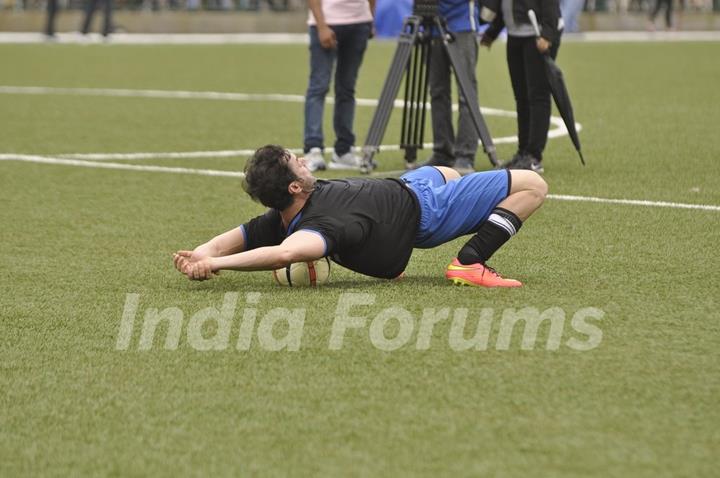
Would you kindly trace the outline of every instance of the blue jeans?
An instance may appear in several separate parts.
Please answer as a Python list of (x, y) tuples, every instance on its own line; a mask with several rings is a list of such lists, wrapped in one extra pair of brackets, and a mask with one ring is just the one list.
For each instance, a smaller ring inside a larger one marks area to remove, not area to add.
[(584, 0), (560, 0), (560, 7), (562, 15), (565, 22), (564, 31), (572, 33), (580, 31), (578, 23), (578, 18), (584, 7)]
[(306, 153), (314, 147), (324, 148), (323, 117), (325, 97), (328, 92), (334, 64), (336, 66), (334, 82), (335, 100), (333, 116), (333, 123), (336, 139), (334, 146), (335, 152), (339, 155), (347, 153), (355, 143), (353, 127), (355, 108), (355, 87), (359, 70), (371, 31), (372, 24), (368, 23), (330, 26), (336, 35), (337, 49), (324, 49), (320, 44), (317, 29), (314, 25), (309, 28), (310, 44), (310, 75), (305, 100), (305, 108), (304, 149)]

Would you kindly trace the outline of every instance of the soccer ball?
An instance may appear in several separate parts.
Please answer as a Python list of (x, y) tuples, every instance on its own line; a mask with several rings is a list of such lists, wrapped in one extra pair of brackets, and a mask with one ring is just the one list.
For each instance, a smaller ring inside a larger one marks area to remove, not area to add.
[(304, 286), (314, 287), (327, 282), (330, 274), (330, 261), (327, 256), (318, 260), (306, 262), (293, 263), (284, 268), (274, 270), (272, 274), (274, 279), (277, 284), (293, 287)]

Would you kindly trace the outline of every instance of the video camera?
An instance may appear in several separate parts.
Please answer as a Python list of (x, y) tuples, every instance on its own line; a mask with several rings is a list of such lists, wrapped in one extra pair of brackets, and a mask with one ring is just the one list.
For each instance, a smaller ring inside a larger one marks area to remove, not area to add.
[(413, 11), (413, 15), (421, 17), (433, 17), (438, 16), (439, 13), (438, 0), (414, 0)]

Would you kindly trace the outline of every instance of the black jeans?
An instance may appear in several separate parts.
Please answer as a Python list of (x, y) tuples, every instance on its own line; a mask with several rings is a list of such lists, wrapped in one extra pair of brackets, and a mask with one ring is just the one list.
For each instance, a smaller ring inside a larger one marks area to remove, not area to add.
[(47, 0), (47, 19), (45, 31), (46, 35), (50, 36), (54, 36), (55, 32), (55, 21), (58, 10), (58, 0)]
[(662, 6), (665, 5), (665, 19), (667, 28), (671, 28), (672, 26), (673, 0), (657, 0), (654, 8), (650, 15), (650, 20), (654, 21)]
[[(517, 37), (509, 36), (507, 44), (507, 62), (516, 104), (519, 147), (518, 150), (529, 154), (542, 161), (542, 154), (547, 142), (551, 110), (551, 94), (545, 71), (545, 61), (542, 54), (537, 50), (535, 37)], [(550, 48), (550, 54), (553, 59), (558, 55), (559, 41)]]
[(103, 36), (108, 36), (112, 31), (112, 9), (113, 7), (112, 0), (88, 0), (85, 10), (85, 18), (81, 30), (82, 34), (87, 34), (89, 31), (91, 22), (99, 2), (103, 2), (104, 17), (102, 33)]

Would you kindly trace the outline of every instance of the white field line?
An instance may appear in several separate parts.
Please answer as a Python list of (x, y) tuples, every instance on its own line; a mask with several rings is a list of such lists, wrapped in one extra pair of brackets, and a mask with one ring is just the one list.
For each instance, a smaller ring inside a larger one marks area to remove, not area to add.
[[(120, 97), (152, 98), (161, 99), (187, 99), (264, 102), (269, 101), (280, 102), (303, 103), (305, 99), (303, 95), (280, 94), (256, 94), (225, 92), (201, 91), (157, 90), (90, 88), (67, 88), (45, 87), (0, 86), (0, 94), (53, 95)], [(76, 153), (56, 155), (65, 158), (97, 160), (135, 160), (168, 158), (173, 159), (217, 158), (252, 155), (254, 151), (245, 149), (233, 150), (176, 152), (99, 153)], [(554, 128), (547, 134), (550, 139), (568, 135), (568, 131), (560, 117), (552, 116), (550, 120)], [(494, 108), (481, 107), (481, 111), (484, 115), (516, 118), (515, 112)], [(517, 135), (494, 138), (494, 144), (517, 144)], [(377, 99), (358, 98), (355, 103), (359, 106), (376, 107), (378, 103)], [(396, 151), (400, 149), (400, 145), (382, 145), (380, 151)], [(394, 108), (403, 108), (403, 100), (395, 99)], [(433, 143), (424, 143), (423, 148), (432, 148)], [(582, 124), (576, 123), (576, 130), (581, 131)], [(327, 102), (332, 105), (335, 99), (328, 97)], [(457, 104), (453, 104), (453, 110), (457, 112)], [(430, 110), (430, 103), (425, 105)]]
[[(110, 169), (149, 172), (158, 172), (180, 174), (189, 174), (205, 176), (243, 178), (244, 174), (240, 172), (217, 170), (141, 165), (136, 165), (120, 163), (88, 161), (40, 156), (15, 154), (0, 154), (0, 161), (17, 161), (46, 164), (105, 169)], [(716, 211), (720, 212), (720, 206), (714, 205), (693, 204), (659, 201), (620, 199), (567, 195), (549, 194), (547, 198), (564, 201), (584, 202), (651, 207)], [(375, 173), (374, 175), (389, 176), (400, 171)]]
[(661, 201), (638, 200), (620, 199), (568, 195), (548, 194), (547, 197), (551, 199), (566, 201), (591, 202), (596, 203), (625, 205), (668, 208), (704, 210), (711, 211), (720, 211), (720, 206), (714, 205), (691, 204)]
[[(254, 155), (254, 150), (248, 149), (241, 149), (237, 150), (198, 151), (178, 152), (148, 152), (126, 153), (84, 153), (62, 154), (54, 155), (55, 157), (64, 158), (79, 159), (95, 161), (120, 160), (170, 159), (228, 158), (235, 157), (248, 157)], [(303, 152), (302, 148), (290, 149), (294, 154), (299, 154)]]
[(69, 32), (57, 33), (55, 40), (48, 40), (44, 34), (36, 32), (1, 32), (0, 37), (0, 44), (34, 44), (43, 43), (78, 44), (83, 45), (100, 44), (104, 46), (116, 44), (133, 45), (212, 45), (235, 44), (309, 44), (308, 33), (260, 33), (196, 34), (171, 33), (165, 34), (139, 33), (116, 33), (105, 39), (100, 34), (91, 33), (85, 36), (77, 32)]
[(233, 177), (245, 177), (242, 172), (202, 169), (140, 165), (106, 162), (100, 162), (30, 155), (8, 154), (0, 154), (0, 161), (19, 161), (46, 164), (106, 169), (172, 173), (179, 174), (192, 174), (208, 176)]
[(0, 86), (0, 93), (9, 94), (48, 95), (104, 96), (109, 97), (127, 97), (177, 99), (193, 99), (235, 101), (271, 101), (304, 103), (304, 96), (289, 94), (255, 94), (228, 92), (170, 90), (101, 88), (70, 88), (37, 86), (39, 87), (19, 86)]
[[(108, 38), (104, 38), (97, 34), (81, 35), (76, 32), (58, 33), (55, 40), (49, 42), (45, 35), (35, 32), (0, 32), (0, 44), (38, 44), (42, 43), (85, 44), (97, 43), (105, 46), (114, 44), (137, 45), (181, 45), (185, 44), (206, 45), (231, 44), (308, 44), (308, 37), (306, 33), (289, 34), (277, 33), (185, 34), (181, 33), (171, 34), (124, 33), (113, 34)], [(563, 35), (563, 42), (605, 43), (610, 42), (672, 42), (695, 41), (720, 41), (720, 32), (714, 31), (647, 32), (643, 31), (605, 31), (601, 32), (573, 33)], [(395, 38), (381, 38), (377, 41), (391, 43), (397, 42)]]

